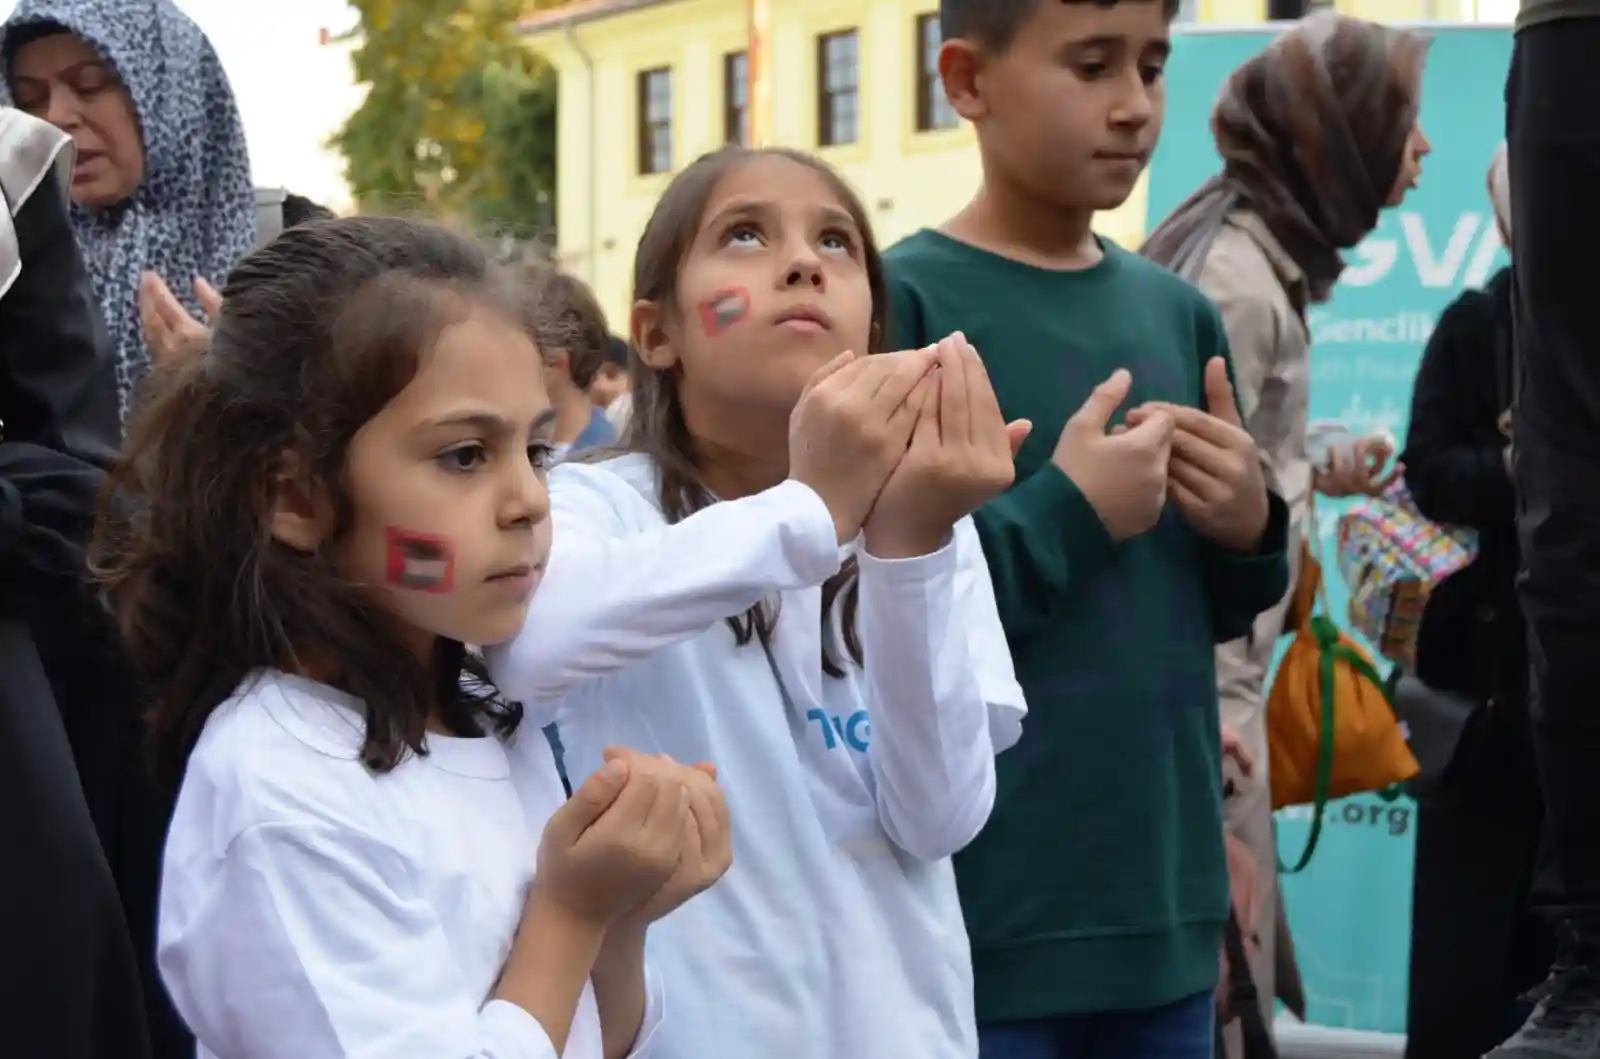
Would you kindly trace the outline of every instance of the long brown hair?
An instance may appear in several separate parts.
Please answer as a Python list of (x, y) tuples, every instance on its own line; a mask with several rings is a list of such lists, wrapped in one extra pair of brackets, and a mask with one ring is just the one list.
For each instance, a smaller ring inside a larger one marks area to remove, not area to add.
[(497, 698), (462, 643), (439, 639), (431, 665), (403, 646), (396, 619), (369, 594), (342, 578), (325, 553), (303, 554), (276, 540), (270, 530), (275, 477), (291, 467), (331, 497), (335, 514), (333, 543), (350, 530), (353, 514), (345, 461), (355, 433), (408, 384), (441, 331), (483, 304), (541, 334), (536, 291), (494, 264), (474, 241), (436, 226), (389, 217), (316, 221), (290, 229), (250, 256), (231, 274), (209, 348), (191, 361), (154, 374), (109, 482), (92, 546), (91, 566), (151, 702), (148, 718), (153, 751), (164, 773), (177, 779), (209, 715), (257, 668), (310, 671), (364, 702), (367, 717), (361, 759), (375, 772), (393, 769), (408, 752), (423, 754), (430, 716), (456, 735), (511, 732), (521, 709)]
[[(727, 174), (759, 158), (782, 158), (816, 171), (828, 182), (860, 231), (873, 311), (868, 353), (878, 353), (887, 330), (888, 292), (881, 258), (866, 211), (855, 193), (829, 165), (811, 155), (784, 148), (754, 149), (730, 146), (700, 157), (676, 176), (660, 199), (641, 236), (634, 261), (634, 300), (653, 302), (677, 313), (678, 276), (717, 184)], [(650, 456), (659, 471), (659, 503), (668, 522), (677, 522), (714, 501), (697, 467), (694, 440), (687, 428), (678, 394), (678, 369), (658, 370), (645, 363), (635, 349), (629, 365), (634, 406), (620, 447)], [(858, 604), (857, 565), (853, 558), (824, 583), (822, 590), (823, 668), (831, 677), (843, 676), (843, 662), (833, 650), (829, 625), (835, 602), (839, 604), (842, 638), (851, 661), (859, 666), (864, 658), (854, 621)], [(764, 601), (728, 621), (740, 646), (757, 639), (768, 646), (776, 626), (775, 605)]]

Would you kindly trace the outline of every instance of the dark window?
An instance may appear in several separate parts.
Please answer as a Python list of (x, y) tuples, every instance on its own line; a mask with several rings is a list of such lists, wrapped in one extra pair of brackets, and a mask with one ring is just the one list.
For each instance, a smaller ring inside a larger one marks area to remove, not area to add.
[(818, 40), (818, 142), (821, 147), (855, 143), (859, 137), (859, 50), (858, 35), (855, 29), (821, 36)]
[(724, 138), (726, 143), (748, 146), (750, 138), (749, 117), (749, 69), (747, 52), (734, 52), (724, 56)]
[(638, 76), (638, 160), (639, 172), (645, 175), (670, 172), (672, 168), (672, 112), (673, 108), (671, 74), (670, 68), (658, 68), (640, 72)]
[(945, 94), (938, 68), (938, 60), (941, 44), (940, 20), (938, 14), (924, 14), (916, 19), (917, 47), (917, 130), (924, 131), (953, 128), (958, 124), (958, 119)]

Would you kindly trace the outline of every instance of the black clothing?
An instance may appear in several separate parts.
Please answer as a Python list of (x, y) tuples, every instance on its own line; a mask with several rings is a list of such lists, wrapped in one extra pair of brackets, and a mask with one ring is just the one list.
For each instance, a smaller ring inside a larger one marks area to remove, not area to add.
[(1515, 476), (1518, 484), (1520, 545), (1524, 568), (1519, 594), (1528, 629), (1531, 669), (1531, 710), (1552, 855), (1546, 897), (1551, 911), (1594, 942), (1600, 959), (1600, 708), (1595, 661), (1600, 657), (1600, 304), (1587, 263), (1600, 236), (1600, 62), (1600, 19), (1572, 19), (1531, 26), (1517, 35), (1507, 93), (1516, 294)]
[(1534, 896), (1556, 920), (1562, 951), (1539, 1003), (1524, 1026), (1491, 1055), (1499, 1059), (1600, 1059), (1600, 820), (1600, 709), (1594, 665), (1600, 646), (1600, 307), (1587, 262), (1600, 237), (1600, 106), (1600, 18), (1541, 20), (1531, 15), (1518, 29), (1506, 92), (1515, 276), (1515, 472), (1522, 562), (1520, 599), (1528, 630), (1531, 722), (1544, 801), (1548, 854), (1541, 865)]
[(1543, 978), (1555, 953), (1551, 928), (1532, 914), (1529, 903), (1542, 811), (1526, 706), (1527, 654), (1515, 583), (1519, 560), (1515, 529), (1515, 502), (1499, 417), (1510, 402), (1512, 271), (1496, 274), (1482, 291), (1466, 291), (1440, 315), (1415, 379), (1404, 463), (1407, 483), (1420, 512), (1434, 521), (1469, 526), (1479, 533), (1480, 554), (1473, 564), (1435, 588), (1420, 631), (1416, 674), (1426, 683), (1483, 703), (1466, 728), (1442, 787), (1418, 799), (1406, 1059), (1460, 1059), (1482, 1055), (1512, 1032), (1525, 1013), (1519, 997)]
[(75, 649), (81, 620), (94, 611), (83, 581), (84, 545), (104, 465), (116, 448), (119, 432), (111, 351), (70, 225), (61, 133), (13, 111), (0, 112), (0, 282), (0, 354), (0, 669), (0, 825), (7, 847), (6, 869), (0, 872), (0, 982), (7, 1055), (78, 1059), (143, 1059), (150, 1054), (139, 968), (118, 890), (85, 794), (94, 777), (82, 774), (73, 751), (95, 744), (109, 718), (87, 703), (66, 711), (42, 659), (46, 654), (81, 665), (85, 654)]

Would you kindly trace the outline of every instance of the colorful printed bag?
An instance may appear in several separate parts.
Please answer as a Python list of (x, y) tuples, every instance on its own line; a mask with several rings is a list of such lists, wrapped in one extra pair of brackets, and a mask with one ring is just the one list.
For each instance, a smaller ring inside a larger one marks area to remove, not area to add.
[(1418, 631), (1427, 601), (1437, 583), (1468, 566), (1478, 555), (1478, 534), (1470, 528), (1437, 524), (1421, 515), (1403, 481), (1397, 481), (1378, 497), (1359, 503), (1338, 520), (1338, 562), (1349, 590), (1348, 614), (1351, 625), (1372, 643), (1379, 653), (1409, 671), (1415, 670)]

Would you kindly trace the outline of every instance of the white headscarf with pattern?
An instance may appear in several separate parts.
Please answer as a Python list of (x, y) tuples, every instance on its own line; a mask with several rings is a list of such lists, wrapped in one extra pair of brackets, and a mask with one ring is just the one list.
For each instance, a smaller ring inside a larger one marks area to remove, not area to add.
[(0, 52), (5, 64), (4, 92), (9, 103), (11, 62), (19, 45), (60, 28), (82, 38), (104, 58), (126, 87), (144, 137), (145, 179), (128, 202), (103, 211), (73, 208), (74, 229), (91, 273), (109, 333), (116, 345), (119, 398), (125, 422), (135, 387), (151, 365), (138, 313), (139, 279), (144, 270), (157, 272), (191, 312), (200, 312), (191, 292), (194, 278), (203, 277), (221, 290), (228, 273), (254, 247), (257, 221), (253, 185), (242, 120), (221, 62), (201, 29), (169, 0), (21, 0), (0, 31)]

